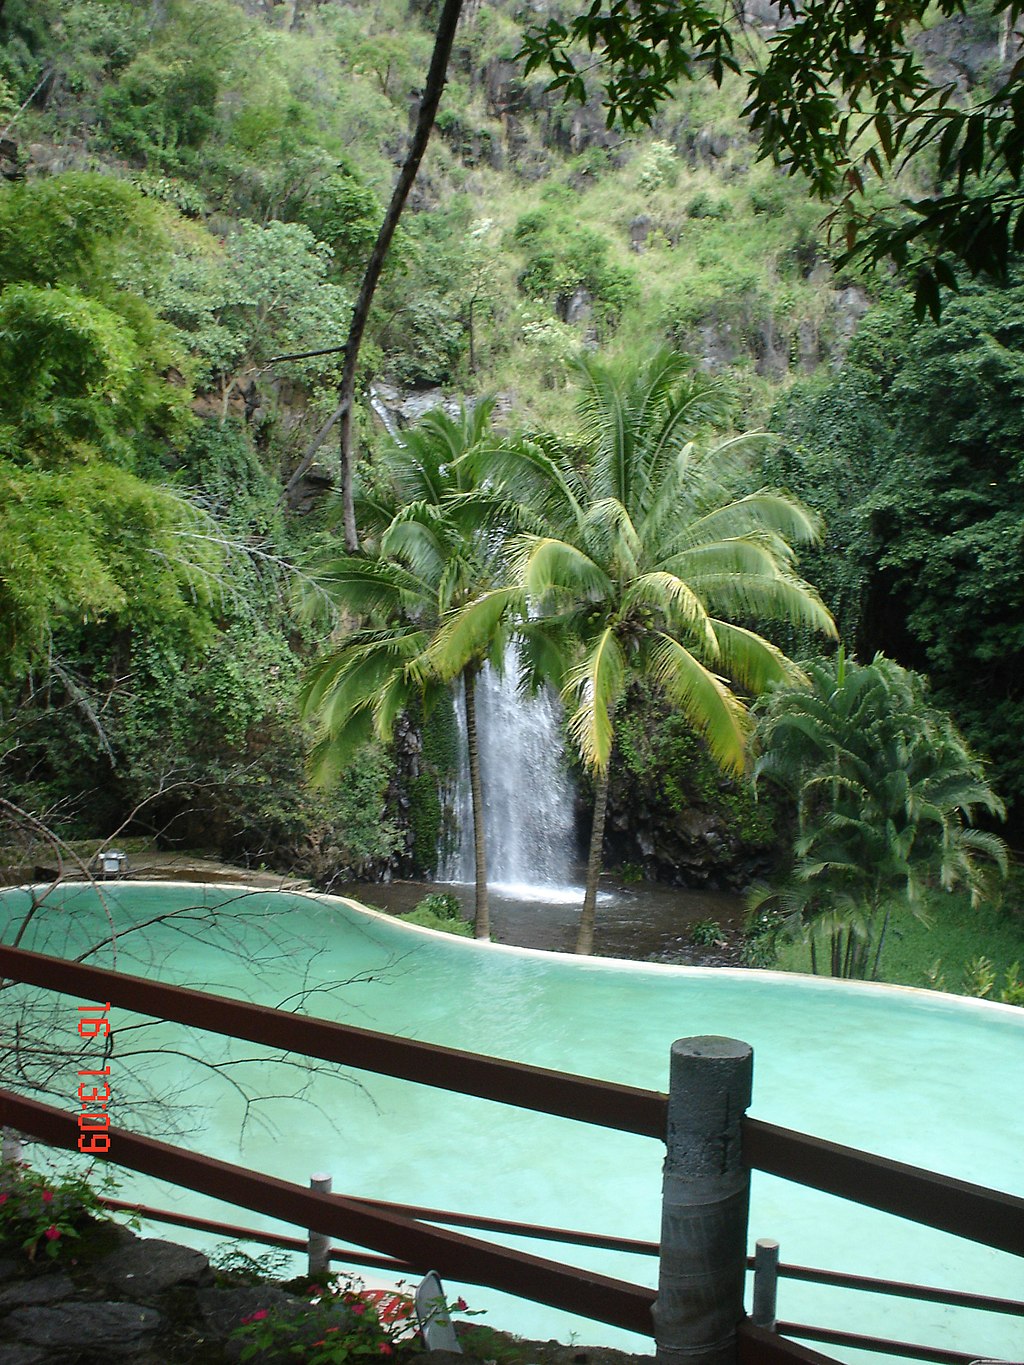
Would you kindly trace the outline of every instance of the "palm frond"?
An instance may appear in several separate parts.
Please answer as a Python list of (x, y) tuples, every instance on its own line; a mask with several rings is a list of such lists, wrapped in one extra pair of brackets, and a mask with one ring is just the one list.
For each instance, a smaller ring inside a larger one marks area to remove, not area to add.
[(661, 571), (642, 574), (630, 584), (622, 598), (622, 615), (628, 615), (637, 605), (646, 605), (657, 609), (675, 629), (681, 624), (688, 634), (696, 638), (708, 657), (715, 658), (719, 652), (718, 636), (712, 624), (704, 604), (687, 582), (673, 574)]
[(709, 626), (718, 643), (716, 664), (730, 678), (755, 695), (765, 692), (770, 686), (783, 684), (798, 685), (805, 680), (805, 675), (780, 649), (755, 632), (719, 619), (711, 619)]
[(340, 556), (310, 571), (309, 577), (314, 591), (327, 597), (330, 601), (352, 613), (366, 616), (376, 613), (399, 614), (414, 604), (423, 604), (430, 596), (429, 587), (411, 571), (395, 562), (360, 556)]
[[(781, 621), (834, 639), (839, 637), (834, 619), (814, 588), (796, 576), (780, 570), (773, 574), (714, 572), (693, 573), (687, 580), (712, 611), (754, 619)], [(673, 565), (679, 561), (674, 558), (667, 563)]]
[(748, 712), (723, 679), (710, 671), (687, 649), (667, 634), (658, 633), (650, 655), (653, 680), (671, 701), (677, 705), (696, 730), (703, 735), (714, 757), (723, 769), (741, 774), (746, 768), (746, 743), (750, 728)]
[(817, 514), (794, 500), (778, 493), (760, 492), (735, 500), (724, 506), (714, 508), (691, 522), (686, 528), (684, 542), (687, 546), (754, 534), (773, 534), (787, 545), (816, 543), (820, 539), (821, 521)]
[(470, 661), (488, 656), (491, 651), (491, 645), (499, 631), (511, 626), (524, 609), (525, 601), (521, 587), (510, 586), (482, 593), (464, 606), (447, 613), (417, 665), (417, 669), (449, 681), (458, 676)]
[(567, 703), (575, 700), (576, 708), (568, 720), (569, 733), (585, 765), (599, 771), (606, 770), (610, 760), (614, 731), (614, 713), (622, 694), (625, 678), (625, 660), (613, 630), (609, 627), (602, 631), (578, 665), (568, 671), (563, 696)]
[(515, 575), (532, 599), (540, 599), (550, 592), (564, 592), (580, 597), (599, 597), (609, 594), (612, 586), (607, 574), (585, 551), (566, 541), (547, 537), (523, 537), (519, 545), (511, 550)]

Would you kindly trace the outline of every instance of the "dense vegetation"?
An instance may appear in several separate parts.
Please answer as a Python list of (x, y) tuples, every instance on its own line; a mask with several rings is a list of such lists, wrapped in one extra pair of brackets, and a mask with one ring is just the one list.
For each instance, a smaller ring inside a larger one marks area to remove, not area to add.
[[(8, 0), (0, 9), (0, 365), (0, 756), (5, 800), (75, 838), (125, 828), (316, 876), (430, 871), (452, 746), (423, 761), (422, 697), (348, 757), (344, 783), (326, 792), (308, 784), (297, 691), (324, 627), (294, 609), (317, 592), (305, 571), (337, 543), (332, 440), (317, 444), (333, 413), (348, 314), (401, 156), (431, 43), (431, 14), (397, 0), (257, 6), (230, 0)], [(802, 184), (755, 160), (737, 76), (668, 93), (646, 132), (607, 129), (597, 98), (564, 106), (514, 60), (522, 35), (513, 10), (470, 7), (460, 27), (436, 133), (385, 269), (364, 347), (356, 431), (366, 458), (363, 507), (368, 517), (387, 440), (435, 385), (456, 399), (495, 393), (494, 428), (548, 430), (577, 463), (584, 448), (566, 366), (596, 348), (613, 360), (666, 342), (727, 379), (726, 429), (773, 423), (784, 441), (745, 466), (746, 485), (783, 488), (824, 516), (826, 540), (799, 560), (861, 660), (880, 650), (931, 678), (932, 700), (953, 713), (1020, 829), (1024, 780), (1019, 754), (1024, 563), (1021, 492), (1022, 284), (967, 285), (936, 323), (916, 323), (906, 295), (854, 272), (834, 273), (824, 230)], [(762, 818), (714, 778), (683, 775), (700, 743), (688, 732), (652, 747), (645, 733), (659, 703), (628, 692), (615, 768), (670, 794), (711, 792), (758, 845)], [(964, 67), (978, 91), (999, 68), (1000, 32), (977, 17)], [(927, 48), (941, 67), (953, 39), (941, 22)], [(792, 656), (810, 645), (794, 633), (777, 641)], [(317, 457), (306, 479), (290, 477), (311, 452)]]

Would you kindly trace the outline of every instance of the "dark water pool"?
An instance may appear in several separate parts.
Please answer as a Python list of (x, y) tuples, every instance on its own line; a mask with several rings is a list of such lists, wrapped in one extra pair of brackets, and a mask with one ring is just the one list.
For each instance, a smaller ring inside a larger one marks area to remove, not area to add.
[[(627, 885), (602, 878), (597, 914), (594, 951), (600, 956), (691, 963), (709, 961), (708, 950), (693, 945), (689, 928), (697, 921), (714, 920), (722, 926), (724, 941), (734, 940), (745, 916), (743, 897), (728, 893), (680, 889), (645, 883)], [(572, 953), (583, 896), (581, 870), (579, 887), (551, 889), (492, 887), (489, 897), (493, 939), (500, 943)], [(414, 908), (425, 895), (434, 892), (450, 892), (458, 897), (467, 918), (472, 918), (474, 894), (472, 885), (397, 881), (381, 884), (349, 883), (331, 888), (335, 894), (348, 896), (368, 906), (398, 915)], [(733, 962), (736, 955), (733, 945), (719, 952), (723, 962)]]

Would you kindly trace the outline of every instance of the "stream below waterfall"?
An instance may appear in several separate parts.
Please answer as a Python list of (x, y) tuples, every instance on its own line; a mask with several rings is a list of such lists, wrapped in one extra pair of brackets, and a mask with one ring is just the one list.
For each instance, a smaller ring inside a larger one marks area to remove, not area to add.
[[(600, 888), (595, 935), (595, 954), (624, 959), (736, 965), (737, 957), (732, 945), (726, 950), (699, 948), (691, 942), (690, 927), (697, 921), (715, 920), (723, 927), (723, 938), (733, 941), (743, 922), (745, 908), (742, 896), (723, 892), (673, 888), (652, 883), (618, 884), (605, 876)], [(523, 895), (492, 886), (489, 893), (492, 937), (498, 943), (572, 953), (583, 896), (583, 872), (580, 868), (578, 885), (556, 889), (523, 888)], [(395, 915), (412, 910), (425, 895), (447, 891), (459, 898), (466, 919), (473, 918), (473, 885), (464, 883), (396, 881), (382, 884), (353, 883), (332, 887), (332, 892)]]

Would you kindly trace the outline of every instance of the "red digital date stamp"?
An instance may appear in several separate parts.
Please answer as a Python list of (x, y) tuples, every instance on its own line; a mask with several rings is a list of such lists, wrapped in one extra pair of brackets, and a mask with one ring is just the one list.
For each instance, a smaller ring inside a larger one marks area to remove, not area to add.
[[(109, 1128), (111, 1119), (105, 1110), (111, 1095), (109, 1080), (80, 1082), (76, 1095), (83, 1109), (78, 1116), (80, 1135), (77, 1146), (81, 1152), (95, 1155), (108, 1153), (110, 1146)], [(78, 1034), (83, 1038), (106, 1037), (110, 1035), (110, 1023), (106, 1016), (111, 1004), (107, 1002), (101, 1005), (79, 1005), (78, 1009), (81, 1016), (78, 1022)], [(78, 1071), (79, 1078), (109, 1078), (110, 1066), (99, 1069)]]

